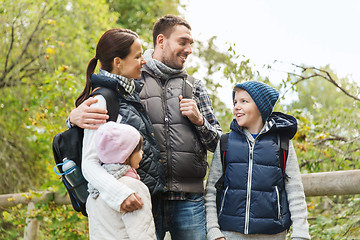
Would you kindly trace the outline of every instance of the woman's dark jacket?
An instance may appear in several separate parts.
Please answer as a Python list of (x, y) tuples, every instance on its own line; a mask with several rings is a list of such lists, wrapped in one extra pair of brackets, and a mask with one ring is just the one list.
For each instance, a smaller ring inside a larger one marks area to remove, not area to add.
[(151, 194), (153, 196), (166, 191), (166, 186), (163, 165), (159, 162), (160, 154), (154, 135), (154, 130), (147, 114), (140, 101), (137, 91), (135, 90), (132, 95), (126, 92), (123, 87), (119, 84), (118, 80), (105, 76), (96, 74), (92, 74), (91, 79), (93, 89), (100, 87), (104, 87), (109, 88), (117, 92), (119, 101), (119, 113), (122, 117), (120, 123), (131, 125), (137, 129), (141, 134), (144, 140), (143, 153), (143, 157), (137, 170), (142, 182), (148, 187)]

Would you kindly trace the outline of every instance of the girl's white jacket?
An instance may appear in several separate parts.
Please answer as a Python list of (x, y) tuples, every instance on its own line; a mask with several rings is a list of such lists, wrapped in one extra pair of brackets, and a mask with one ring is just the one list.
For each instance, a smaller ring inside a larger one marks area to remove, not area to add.
[(144, 240), (152, 240), (156, 239), (154, 222), (151, 207), (151, 198), (148, 189), (145, 184), (138, 180), (127, 176), (123, 176), (118, 181), (122, 182), (122, 183), (135, 191), (142, 199), (144, 203), (143, 207), (140, 209), (130, 213), (126, 213), (118, 211), (114, 211), (102, 198), (100, 193), (98, 198), (94, 199), (89, 195), (86, 205), (89, 221), (89, 233), (90, 239), (99, 240), (115, 240), (119, 239)]

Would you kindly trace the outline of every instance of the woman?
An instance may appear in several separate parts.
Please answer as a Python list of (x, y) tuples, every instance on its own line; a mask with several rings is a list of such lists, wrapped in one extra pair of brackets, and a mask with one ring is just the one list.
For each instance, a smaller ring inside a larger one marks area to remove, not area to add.
[[(141, 179), (147, 186), (152, 196), (152, 202), (161, 193), (165, 190), (165, 182), (163, 168), (159, 160), (160, 156), (154, 136), (152, 125), (145, 111), (141, 105), (134, 80), (140, 77), (142, 65), (146, 63), (142, 55), (142, 50), (141, 43), (137, 34), (130, 30), (122, 29), (112, 29), (105, 32), (97, 44), (95, 57), (90, 60), (87, 69), (87, 75), (85, 88), (76, 101), (76, 106), (78, 106), (87, 99), (91, 91), (98, 87), (104, 87), (109, 88), (117, 92), (119, 101), (119, 115), (117, 119), (117, 123), (128, 124), (136, 128), (141, 134), (144, 139), (144, 143), (143, 150), (144, 154), (138, 170)], [(131, 189), (118, 181), (103, 168), (101, 166), (95, 147), (95, 136), (96, 130), (84, 129), (82, 169), (84, 176), (92, 186), (98, 190), (101, 198), (107, 203), (109, 207), (116, 211), (130, 211), (134, 209), (132, 205), (136, 202), (142, 205), (141, 198)], [(98, 224), (92, 225), (91, 219), (96, 219), (100, 218), (104, 221), (103, 226), (111, 224), (111, 220), (106, 216), (106, 212), (97, 214), (101, 214), (104, 216), (92, 216), (92, 209), (96, 208), (96, 201), (88, 201), (86, 206), (89, 217), (89, 225), (90, 239), (95, 231), (99, 230)], [(97, 95), (98, 102), (92, 105), (106, 109), (106, 101), (102, 96)], [(101, 64), (99, 74), (93, 74), (99, 60)], [(133, 200), (131, 204), (123, 205), (128, 199)], [(108, 227), (107, 230), (112, 231), (112, 227)], [(105, 235), (103, 239), (109, 239)]]

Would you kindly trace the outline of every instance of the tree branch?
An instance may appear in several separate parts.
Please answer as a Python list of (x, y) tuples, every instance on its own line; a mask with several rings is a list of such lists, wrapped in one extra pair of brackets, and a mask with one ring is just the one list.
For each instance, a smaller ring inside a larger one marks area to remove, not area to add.
[[(5, 81), (4, 81), (6, 77), (14, 68), (20, 62), (27, 51), (30, 45), (33, 41), (35, 34), (42, 31), (45, 27), (46, 26), (41, 26), (41, 23), (45, 16), (52, 10), (56, 3), (55, 4), (51, 6), (48, 9), (45, 4), (42, 9), (37, 22), (34, 29), (31, 33), (20, 54), (12, 64), (7, 68), (8, 63), (6, 63), (6, 68), (3, 73), (0, 79), (0, 87), (8, 85)], [(11, 50), (9, 50), (8, 53), (9, 57), (6, 59), (9, 59)], [(9, 78), (12, 79), (14, 78)]]
[(326, 138), (319, 140), (315, 142), (314, 141), (314, 145), (319, 145), (328, 141), (340, 141), (347, 142), (348, 140), (346, 138), (338, 136), (334, 136), (332, 137)]
[[(346, 95), (358, 101), (360, 101), (360, 97), (359, 99), (357, 96), (351, 94), (345, 89), (340, 86), (332, 77), (328, 71), (324, 70), (314, 67), (307, 67), (301, 66), (293, 63), (290, 65), (292, 65), (303, 70), (301, 71), (304, 72), (308, 70), (313, 70), (318, 71), (306, 77), (303, 76), (298, 74), (288, 72), (289, 75), (291, 75), (295, 76), (299, 78), (300, 79), (293, 84), (294, 85), (295, 85), (302, 81), (316, 77), (319, 77), (324, 79), (328, 81), (334, 85), (339, 89)], [(322, 73), (324, 74), (319, 74)]]
[(9, 57), (11, 53), (13, 46), (14, 40), (15, 24), (17, 19), (20, 15), (20, 11), (19, 11), (17, 16), (15, 17), (14, 18), (14, 19), (11, 26), (11, 39), (10, 44), (7, 55), (6, 56), (4, 69), (4, 73), (7, 72), (7, 67), (9, 59)]

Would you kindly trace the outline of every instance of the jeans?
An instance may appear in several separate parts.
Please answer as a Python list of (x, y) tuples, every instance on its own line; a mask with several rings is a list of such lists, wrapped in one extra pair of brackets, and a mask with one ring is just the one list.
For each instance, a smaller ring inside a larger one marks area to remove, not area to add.
[(157, 211), (154, 215), (156, 229), (157, 239), (159, 240), (163, 240), (166, 233), (169, 230), (172, 240), (182, 240), (186, 239), (195, 240), (206, 240), (206, 222), (205, 211), (204, 198), (203, 194), (196, 193), (187, 194), (187, 200), (167, 200), (159, 201), (155, 207)]

